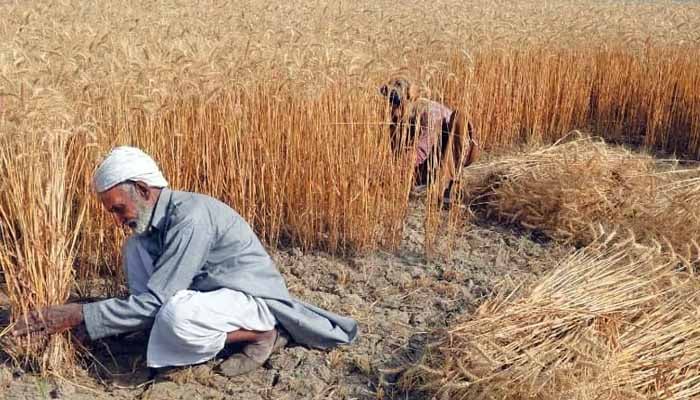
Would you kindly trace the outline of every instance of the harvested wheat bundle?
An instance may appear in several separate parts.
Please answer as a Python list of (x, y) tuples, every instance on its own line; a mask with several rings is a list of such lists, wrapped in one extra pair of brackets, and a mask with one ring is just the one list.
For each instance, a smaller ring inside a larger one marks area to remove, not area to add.
[(620, 229), (632, 231), (639, 241), (649, 244), (661, 240), (667, 249), (676, 252), (690, 263), (698, 258), (698, 243), (694, 238), (700, 237), (700, 210), (691, 206), (700, 200), (700, 169), (681, 169), (674, 164), (631, 152), (620, 147), (613, 147), (600, 140), (580, 136), (572, 141), (558, 143), (540, 150), (509, 158), (500, 159), (471, 169), (462, 186), (468, 190), (466, 197), (475, 209), (483, 208), (489, 216), (530, 229), (539, 230), (553, 238), (579, 245), (591, 243), (601, 232)]
[(421, 362), (404, 373), (402, 383), (408, 387), (416, 387), (436, 393), (439, 398), (470, 399), (630, 399), (641, 398), (687, 399), (700, 395), (700, 380), (697, 376), (696, 366), (700, 353), (700, 281), (690, 274), (678, 270), (681, 261), (654, 248), (637, 245), (631, 240), (613, 246), (598, 242), (571, 255), (538, 283), (522, 292), (488, 301), (472, 316), (448, 330), (440, 341), (428, 347)]

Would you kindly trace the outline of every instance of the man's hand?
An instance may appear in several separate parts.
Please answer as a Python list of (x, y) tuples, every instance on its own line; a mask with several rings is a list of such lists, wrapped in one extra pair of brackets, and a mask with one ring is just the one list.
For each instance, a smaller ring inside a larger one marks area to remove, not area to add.
[(33, 312), (27, 315), (26, 319), (20, 318), (16, 323), (11, 332), (12, 336), (16, 337), (33, 333), (48, 335), (68, 330), (81, 324), (83, 321), (82, 304), (70, 303), (64, 305), (50, 306), (38, 311)]

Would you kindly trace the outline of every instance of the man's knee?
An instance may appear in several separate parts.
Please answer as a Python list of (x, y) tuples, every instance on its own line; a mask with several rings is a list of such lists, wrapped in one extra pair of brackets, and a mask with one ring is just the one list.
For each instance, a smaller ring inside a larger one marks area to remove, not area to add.
[(221, 350), (225, 344), (226, 332), (218, 332), (206, 324), (213, 317), (203, 312), (201, 301), (202, 293), (188, 290), (184, 290), (177, 293), (162, 305), (156, 316), (150, 335), (148, 350), (149, 365), (153, 366), (180, 365), (196, 363), (208, 360)]
[(186, 291), (177, 293), (164, 304), (161, 307), (155, 318), (154, 326), (171, 334), (177, 336), (189, 331), (197, 312), (195, 304), (191, 300), (191, 295)]

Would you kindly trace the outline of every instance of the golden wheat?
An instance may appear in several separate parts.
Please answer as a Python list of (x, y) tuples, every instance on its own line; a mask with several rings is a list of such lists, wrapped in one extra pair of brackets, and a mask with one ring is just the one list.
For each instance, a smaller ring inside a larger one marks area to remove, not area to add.
[(648, 244), (661, 242), (666, 250), (693, 264), (700, 259), (700, 248), (697, 241), (700, 236), (700, 214), (693, 206), (700, 198), (700, 169), (683, 167), (608, 145), (600, 140), (573, 137), (573, 139), (529, 153), (493, 161), (472, 169), (472, 174), (462, 183), (475, 210), (482, 209), (489, 215), (508, 223), (518, 224), (526, 228), (540, 231), (555, 239), (581, 246), (592, 242), (603, 232), (622, 230), (630, 232), (641, 242)]
[(519, 293), (512, 293), (486, 302), (471, 316), (447, 329), (439, 341), (429, 346), (422, 360), (403, 374), (403, 385), (436, 393), (440, 398), (561, 399), (645, 399), (649, 398), (690, 399), (700, 394), (700, 384), (695, 363), (700, 351), (700, 333), (697, 308), (699, 281), (691, 273), (679, 271), (679, 260), (663, 256), (657, 249), (636, 245), (632, 240), (614, 244), (599, 242), (568, 257), (538, 283)]
[[(73, 266), (81, 294), (97, 285), (119, 293), (119, 252), (121, 236), (96, 202), (89, 181), (98, 158), (114, 144), (135, 144), (153, 153), (176, 188), (201, 191), (223, 199), (243, 214), (270, 246), (281, 241), (338, 252), (395, 247), (401, 236), (411, 178), (410, 163), (389, 156), (386, 134), (386, 106), (376, 93), (376, 85), (397, 72), (412, 74), (428, 94), (457, 108), (476, 125), (478, 139), (487, 150), (527, 142), (551, 143), (572, 129), (592, 125), (605, 135), (697, 157), (700, 153), (700, 108), (695, 91), (700, 74), (697, 53), (700, 8), (693, 4), (666, 3), (621, 5), (609, 0), (585, 6), (571, 0), (478, 3), (444, 0), (426, 6), (425, 2), (314, 2), (295, 1), (263, 5), (258, 1), (225, 2), (213, 0), (191, 4), (128, 1), (117, 4), (99, 0), (88, 7), (76, 1), (0, 3), (0, 95), (0, 157), (3, 161), (0, 202), (3, 217), (1, 257), (16, 320), (30, 308), (65, 301), (73, 284)], [(441, 195), (438, 186), (431, 188), (426, 223), (426, 249), (442, 235), (437, 202)], [(462, 216), (458, 208), (451, 209), (447, 232), (455, 232)], [(60, 350), (51, 363), (38, 363), (47, 368), (60, 365)], [(62, 140), (46, 139), (61, 131)], [(59, 279), (48, 283), (48, 273)]]

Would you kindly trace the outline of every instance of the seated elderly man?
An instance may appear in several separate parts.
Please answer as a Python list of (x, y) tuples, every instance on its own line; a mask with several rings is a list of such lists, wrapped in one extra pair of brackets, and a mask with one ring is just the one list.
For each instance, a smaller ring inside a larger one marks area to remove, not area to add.
[(311, 347), (323, 349), (352, 342), (357, 334), (356, 322), (291, 298), (281, 275), (259, 240), (244, 219), (226, 204), (205, 195), (171, 190), (153, 159), (139, 149), (128, 147), (112, 149), (94, 174), (94, 186), (101, 202), (120, 224), (131, 229), (133, 233), (124, 246), (124, 261), (130, 294), (125, 300), (115, 298), (87, 304), (68, 304), (46, 308), (16, 325), (13, 332), (14, 336), (35, 332), (50, 334), (84, 325), (91, 340), (151, 328), (147, 351), (147, 365), (153, 368), (190, 365), (209, 361), (229, 343), (244, 343), (242, 350), (220, 364), (223, 375), (234, 376), (248, 372), (263, 364), (274, 350), (286, 343), (286, 331), (294, 342)]

